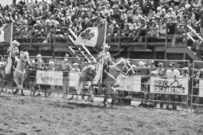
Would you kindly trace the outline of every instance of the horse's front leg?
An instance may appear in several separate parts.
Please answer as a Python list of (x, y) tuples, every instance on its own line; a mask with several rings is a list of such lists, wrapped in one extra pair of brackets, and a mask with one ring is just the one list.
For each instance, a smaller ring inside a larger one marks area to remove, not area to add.
[(21, 90), (21, 95), (24, 96), (25, 96), (22, 88)]
[(89, 96), (89, 101), (92, 102), (93, 102), (94, 98), (93, 89), (92, 84), (88, 89), (90, 95)]
[(115, 86), (112, 86), (111, 92), (111, 96), (112, 100), (111, 105), (114, 105), (116, 101), (116, 97), (117, 93), (116, 88)]
[(13, 92), (14, 96), (18, 93), (19, 89), (18, 88)]
[(104, 106), (107, 106), (107, 102), (109, 95), (107, 91), (108, 91), (106, 87), (104, 90), (104, 101), (103, 102)]

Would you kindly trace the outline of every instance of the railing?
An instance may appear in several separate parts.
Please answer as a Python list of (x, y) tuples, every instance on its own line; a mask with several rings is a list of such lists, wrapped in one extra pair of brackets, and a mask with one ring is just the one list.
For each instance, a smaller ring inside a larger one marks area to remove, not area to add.
[[(149, 46), (157, 45), (161, 45), (167, 47), (167, 46), (176, 45), (186, 46), (188, 44), (185, 42), (187, 38), (187, 25), (181, 24), (174, 24), (174, 31), (171, 32), (170, 28), (169, 28), (172, 23), (167, 25), (166, 24), (166, 28), (159, 29), (150, 28), (148, 24), (146, 28), (140, 28), (135, 30), (131, 30), (126, 28), (121, 29), (121, 28), (110, 30), (108, 28), (107, 35), (107, 42), (111, 45), (119, 46), (132, 45), (134, 46), (139, 45), (143, 46), (146, 48)], [(50, 44), (52, 47), (57, 44), (72, 44), (70, 41), (68, 27), (66, 26), (36, 26), (32, 27), (34, 26), (23, 25), (25, 26), (19, 25), (15, 25), (14, 30), (14, 39), (17, 39), (19, 42), (24, 43), (29, 43), (30, 45), (39, 44), (44, 44), (42, 43)]]

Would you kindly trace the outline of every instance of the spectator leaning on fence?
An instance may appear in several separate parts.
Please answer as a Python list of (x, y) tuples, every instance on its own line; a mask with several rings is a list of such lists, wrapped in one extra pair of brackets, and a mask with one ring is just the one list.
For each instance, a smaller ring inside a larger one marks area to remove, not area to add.
[[(172, 63), (169, 63), (170, 70), (169, 68), (166, 72), (166, 78), (174, 78), (175, 81), (177, 77), (180, 77), (180, 71), (179, 70), (175, 68), (175, 66), (174, 62), (170, 62)], [(176, 96), (174, 95), (170, 95), (166, 96), (168, 97), (170, 101), (176, 101)], [(176, 106), (173, 102), (172, 107), (173, 105), (173, 109), (176, 109)], [(166, 109), (169, 109), (169, 105), (168, 106), (167, 104)]]
[[(50, 60), (49, 63), (49, 70), (51, 71), (55, 71), (55, 64), (53, 60)], [(52, 92), (54, 92), (55, 88), (55, 85), (51, 85), (50, 88), (51, 88), (49, 92), (48, 90), (48, 96), (51, 96)]]
[[(80, 73), (80, 69), (78, 68), (79, 64), (78, 63), (74, 63), (73, 66), (72, 70), (70, 71), (73, 72)], [(76, 89), (77, 96), (76, 99), (78, 99), (78, 95), (81, 94), (78, 92), (81, 92)], [(75, 98), (74, 97), (73, 93), (71, 99)]]
[(68, 85), (69, 80), (68, 79), (69, 73), (72, 69), (72, 67), (69, 60), (69, 54), (66, 54), (63, 61), (62, 62), (63, 79), (63, 96), (64, 98), (68, 96), (67, 95), (69, 91), (69, 83)]
[(40, 55), (39, 53), (36, 57), (36, 63), (35, 61), (36, 69), (44, 69), (45, 68), (45, 64), (43, 60), (42, 59), (41, 53)]

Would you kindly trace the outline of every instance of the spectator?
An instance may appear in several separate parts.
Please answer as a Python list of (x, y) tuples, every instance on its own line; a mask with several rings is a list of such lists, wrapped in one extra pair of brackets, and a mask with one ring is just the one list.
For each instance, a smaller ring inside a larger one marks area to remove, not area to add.
[(69, 73), (72, 69), (72, 67), (69, 60), (69, 54), (66, 54), (63, 61), (62, 62), (63, 79), (63, 96), (64, 98), (68, 96), (67, 95), (69, 91), (69, 86), (68, 81), (69, 83), (68, 78)]
[[(175, 64), (173, 62), (169, 63), (170, 70), (169, 68), (166, 72), (166, 77), (168, 78), (172, 78), (177, 79), (175, 78), (180, 77), (180, 71), (175, 68)], [(175, 95), (167, 95), (169, 99), (169, 100), (174, 101), (176, 101), (176, 99)], [(176, 109), (176, 105), (173, 103), (172, 105), (173, 109)], [(169, 105), (168, 106), (167, 104), (166, 109), (169, 109)]]

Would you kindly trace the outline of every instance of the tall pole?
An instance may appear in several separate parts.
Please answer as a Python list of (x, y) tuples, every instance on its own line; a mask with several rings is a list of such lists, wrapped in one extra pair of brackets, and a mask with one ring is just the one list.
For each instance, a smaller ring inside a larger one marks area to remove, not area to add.
[[(105, 54), (105, 48), (104, 48), (106, 43), (106, 39), (107, 25), (107, 20), (105, 20), (105, 30), (104, 35), (103, 48), (103, 54)], [(102, 83), (103, 73), (104, 57), (102, 57), (102, 68), (101, 72), (100, 85)]]
[(11, 48), (13, 37), (13, 22), (11, 22), (11, 31), (10, 42), (10, 46)]

